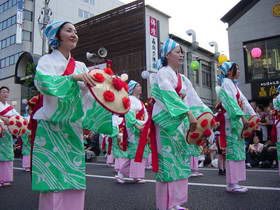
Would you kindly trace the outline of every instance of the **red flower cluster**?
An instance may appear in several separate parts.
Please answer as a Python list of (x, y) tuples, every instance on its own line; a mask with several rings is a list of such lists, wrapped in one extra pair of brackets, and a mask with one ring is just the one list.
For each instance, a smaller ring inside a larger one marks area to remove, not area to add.
[(20, 122), (16, 122), (17, 127), (21, 128), (22, 127), (22, 123)]
[(94, 80), (100, 83), (104, 82), (105, 78), (101, 73), (94, 73), (96, 74), (92, 74), (94, 75), (92, 76)]
[(210, 129), (209, 128), (205, 130), (203, 134), (204, 134), (205, 137), (207, 137), (211, 136), (211, 132), (212, 133)]
[(112, 75), (110, 76), (114, 75), (114, 73), (111, 68), (105, 68), (104, 71), (106, 73), (109, 75)]
[(112, 102), (115, 100), (115, 96), (113, 92), (109, 90), (105, 91), (103, 94), (103, 98), (104, 96), (105, 101)]
[(112, 81), (112, 83), (115, 89), (119, 91), (124, 87), (124, 82), (119, 78), (113, 78)]
[(123, 97), (122, 101), (123, 103), (124, 108), (127, 109), (130, 107), (130, 99), (127, 97)]

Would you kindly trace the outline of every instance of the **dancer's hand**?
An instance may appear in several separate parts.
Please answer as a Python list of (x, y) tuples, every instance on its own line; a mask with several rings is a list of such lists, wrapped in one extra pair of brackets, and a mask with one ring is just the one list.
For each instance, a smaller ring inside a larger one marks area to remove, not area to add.
[(197, 120), (193, 115), (191, 111), (189, 111), (188, 113), (187, 111), (187, 115), (190, 123), (190, 131), (192, 132), (196, 130), (197, 126)]
[(89, 73), (86, 72), (81, 74), (75, 75), (73, 75), (72, 78), (77, 81), (82, 81), (86, 84), (84, 85), (89, 85), (93, 87), (94, 85), (95, 87), (95, 82)]

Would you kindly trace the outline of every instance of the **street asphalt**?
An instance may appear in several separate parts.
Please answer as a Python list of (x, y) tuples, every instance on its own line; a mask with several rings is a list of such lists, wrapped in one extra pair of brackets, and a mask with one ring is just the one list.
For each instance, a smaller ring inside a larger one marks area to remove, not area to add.
[[(247, 181), (241, 183), (249, 188), (248, 192), (244, 194), (229, 193), (225, 191), (225, 176), (219, 176), (216, 169), (206, 169), (199, 169), (205, 175), (202, 177), (193, 177), (189, 178), (189, 202), (183, 205), (191, 210), (260, 210), (273, 210), (280, 209), (280, 178), (277, 170), (270, 170), (251, 169), (247, 170)], [(144, 184), (134, 184), (128, 180), (128, 183), (122, 184), (117, 183), (114, 178), (115, 171), (102, 162), (87, 163), (87, 185), (85, 205), (86, 210), (155, 210), (155, 182), (153, 174), (151, 170), (146, 170), (146, 178), (147, 182)], [(14, 181), (12, 186), (0, 188), (0, 210), (36, 210), (38, 205), (38, 192), (31, 191), (31, 183), (30, 174), (21, 169), (21, 160), (17, 159), (14, 162)]]

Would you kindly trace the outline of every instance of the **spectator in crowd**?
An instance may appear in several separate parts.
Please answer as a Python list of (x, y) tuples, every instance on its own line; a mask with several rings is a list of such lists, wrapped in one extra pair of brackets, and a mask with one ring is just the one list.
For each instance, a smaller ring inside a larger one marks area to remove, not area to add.
[(276, 144), (271, 142), (271, 140), (268, 140), (264, 145), (264, 147), (262, 153), (262, 161), (259, 162), (259, 166), (262, 168), (268, 168), (272, 167), (273, 168), (277, 168), (278, 165), (277, 160), (277, 153)]
[(257, 108), (257, 115), (261, 120), (259, 124), (261, 129), (262, 137), (262, 142), (266, 142), (268, 139), (268, 127), (267, 127), (270, 123), (269, 124), (268, 114), (266, 113), (263, 105), (258, 105)]
[(261, 162), (262, 153), (264, 145), (261, 143), (260, 142), (259, 137), (256, 135), (254, 135), (253, 140), (253, 144), (250, 144), (247, 153), (247, 161), (246, 166), (249, 168), (254, 167), (258, 167), (259, 165), (260, 160)]
[(90, 132), (86, 139), (85, 152), (86, 157), (86, 161), (92, 161), (94, 157), (99, 156), (100, 152), (99, 143), (99, 134), (92, 132)]

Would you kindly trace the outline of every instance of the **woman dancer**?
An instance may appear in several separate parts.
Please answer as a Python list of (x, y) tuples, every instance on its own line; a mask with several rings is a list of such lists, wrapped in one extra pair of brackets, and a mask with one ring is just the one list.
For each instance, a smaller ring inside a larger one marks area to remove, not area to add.
[(15, 110), (13, 106), (9, 105), (7, 102), (9, 95), (10, 91), (8, 87), (2, 86), (0, 89), (0, 121), (2, 129), (1, 128), (0, 135), (0, 187), (5, 186), (10, 186), (13, 181), (13, 165), (14, 155), (13, 142), (13, 138), (9, 131), (8, 131), (6, 126), (8, 123), (8, 118), (15, 115), (19, 115), (17, 111)]
[(227, 185), (226, 190), (229, 192), (238, 192), (243, 193), (248, 191), (247, 188), (239, 185), (239, 181), (246, 180), (245, 159), (246, 159), (245, 148), (245, 140), (241, 136), (242, 129), (248, 125), (248, 121), (246, 119), (247, 116), (251, 116), (256, 115), (256, 113), (248, 102), (248, 101), (237, 86), (236, 81), (239, 78), (240, 74), (239, 66), (235, 63), (231, 62), (224, 62), (220, 68), (222, 73), (219, 76), (221, 87), (218, 92), (218, 96), (220, 100), (225, 111), (224, 116), (224, 120), (220, 120), (220, 133), (225, 132), (226, 140), (226, 181)]
[[(112, 124), (112, 114), (108, 112), (96, 103), (91, 96), (86, 85), (94, 86), (94, 81), (90, 76), (84, 63), (75, 61), (71, 56), (71, 51), (76, 47), (78, 39), (77, 33), (74, 25), (68, 22), (58, 21), (48, 25), (44, 33), (48, 40), (49, 45), (52, 49), (52, 52), (40, 58), (37, 67), (34, 81), (37, 88), (43, 96), (43, 106), (35, 113), (34, 117), (38, 122), (33, 151), (32, 164), (32, 190), (40, 191), (39, 202), (39, 210), (60, 209), (80, 210), (84, 209), (84, 201), (86, 185), (85, 172), (85, 152), (82, 137), (83, 128), (93, 130), (98, 133), (107, 133), (104, 131), (97, 131), (92, 127), (88, 126), (97, 123), (102, 126), (105, 122), (109, 129)], [(95, 117), (88, 117), (92, 112), (100, 115)]]
[[(152, 117), (156, 128), (156, 140), (158, 155), (158, 170), (155, 175), (156, 179), (156, 207), (161, 210), (172, 209), (186, 209), (180, 205), (187, 203), (188, 193), (188, 178), (191, 172), (190, 167), (190, 155), (189, 146), (186, 142), (185, 135), (188, 129), (194, 131), (197, 125), (197, 121), (192, 112), (196, 114), (207, 108), (203, 103), (195, 91), (190, 81), (183, 75), (179, 73), (179, 68), (184, 60), (184, 56), (182, 48), (173, 39), (167, 39), (161, 49), (161, 58), (159, 62), (160, 69), (157, 73), (150, 76), (152, 89), (152, 96), (155, 100)], [(190, 110), (192, 106), (193, 111)]]

